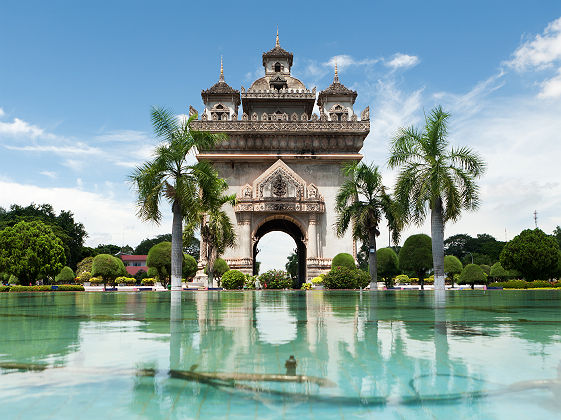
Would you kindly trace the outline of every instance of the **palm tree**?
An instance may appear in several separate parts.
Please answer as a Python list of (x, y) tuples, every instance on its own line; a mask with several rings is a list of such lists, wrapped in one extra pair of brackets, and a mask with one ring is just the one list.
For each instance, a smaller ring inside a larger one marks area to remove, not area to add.
[(137, 194), (138, 217), (146, 221), (150, 220), (159, 223), (161, 219), (160, 202), (163, 196), (171, 205), (173, 216), (172, 226), (171, 279), (172, 290), (181, 290), (182, 261), (183, 257), (182, 246), (183, 238), (182, 234), (184, 218), (192, 211), (200, 208), (199, 199), (203, 191), (210, 190), (216, 185), (217, 173), (208, 162), (201, 162), (194, 164), (188, 163), (188, 154), (194, 154), (199, 149), (205, 149), (213, 146), (225, 137), (220, 134), (213, 134), (191, 130), (190, 125), (196, 116), (186, 119), (181, 119), (165, 108), (153, 107), (151, 111), (151, 118), (155, 134), (164, 141), (156, 147), (153, 159), (136, 168), (130, 177), (134, 189)]
[(433, 261), (435, 281), (435, 289), (444, 289), (444, 226), (447, 221), (454, 221), (458, 219), (462, 209), (473, 210), (479, 206), (478, 186), (475, 182), (485, 171), (486, 165), (482, 158), (468, 147), (452, 148), (448, 151), (447, 122), (450, 115), (437, 106), (425, 119), (425, 126), (422, 132), (413, 127), (400, 129), (391, 146), (391, 155), (388, 162), (390, 168), (401, 168), (396, 183), (395, 193), (406, 215), (411, 217), (415, 223), (420, 224), (425, 220), (429, 208), (431, 213), (431, 228)]
[(385, 215), (392, 232), (394, 241), (398, 241), (400, 230), (400, 218), (397, 211), (397, 207), (391, 198), (386, 192), (382, 182), (382, 177), (377, 167), (373, 165), (367, 165), (363, 163), (352, 162), (343, 167), (343, 174), (348, 178), (340, 188), (336, 197), (336, 210), (338, 214), (335, 227), (338, 236), (343, 236), (352, 222), (352, 235), (354, 240), (360, 240), (364, 243), (368, 243), (369, 249), (369, 273), (371, 278), (370, 289), (374, 291), (377, 287), (376, 237), (380, 234), (378, 227)]

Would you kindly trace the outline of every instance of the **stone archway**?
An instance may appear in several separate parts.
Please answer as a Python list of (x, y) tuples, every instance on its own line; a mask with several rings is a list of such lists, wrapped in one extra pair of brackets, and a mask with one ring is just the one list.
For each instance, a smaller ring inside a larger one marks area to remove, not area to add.
[(298, 288), (307, 280), (306, 275), (307, 256), (306, 239), (306, 235), (297, 221), (284, 215), (282, 216), (273, 216), (265, 219), (252, 234), (253, 242), (252, 252), (253, 266), (252, 270), (254, 275), (256, 274), (256, 268), (255, 266), (257, 254), (257, 247), (262, 237), (271, 232), (278, 231), (288, 234), (296, 243), (298, 259)]

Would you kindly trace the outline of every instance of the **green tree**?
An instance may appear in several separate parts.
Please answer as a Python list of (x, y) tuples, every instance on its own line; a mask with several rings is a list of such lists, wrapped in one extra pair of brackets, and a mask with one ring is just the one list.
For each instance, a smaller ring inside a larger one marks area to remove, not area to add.
[(399, 270), (398, 257), (396, 253), (393, 249), (388, 247), (377, 250), (377, 264), (378, 276), (383, 279), (387, 288), (393, 287), (393, 277), (400, 273)]
[(353, 269), (357, 268), (356, 265), (354, 258), (351, 254), (347, 253), (339, 253), (333, 258), (331, 266), (332, 269), (336, 267), (340, 267), (341, 266)]
[(490, 275), (491, 266), (490, 266), (486, 264), (480, 264), (480, 266), (486, 275)]
[(115, 255), (121, 251), (121, 247), (117, 245), (111, 244), (99, 244), (94, 250), (95, 255), (104, 254)]
[(7, 272), (17, 277), (21, 284), (28, 284), (40, 278), (53, 278), (62, 268), (66, 261), (64, 249), (61, 239), (57, 237), (49, 226), (39, 221), (26, 222), (22, 221), (11, 227), (7, 227), (0, 232), (0, 272)]
[(413, 127), (400, 129), (398, 134), (392, 142), (391, 153), (388, 163), (390, 168), (400, 168), (395, 193), (406, 214), (419, 224), (425, 220), (429, 208), (431, 215), (431, 228), (433, 263), (436, 289), (444, 290), (444, 226), (447, 221), (454, 221), (458, 219), (462, 209), (475, 210), (478, 205), (478, 187), (475, 180), (481, 176), (486, 168), (482, 158), (467, 147), (457, 148), (452, 147), (448, 152), (447, 125), (449, 115), (439, 106), (431, 111), (425, 120), (425, 126), (422, 132)]
[[(141, 282), (143, 279), (148, 277), (148, 276), (147, 272), (141, 269), (135, 273), (133, 277), (136, 279), (136, 283), (139, 284), (141, 284)], [(142, 255), (141, 253), (140, 255)]]
[(373, 165), (367, 165), (363, 163), (352, 162), (343, 167), (343, 173), (346, 179), (336, 195), (336, 206), (337, 218), (335, 226), (337, 235), (342, 237), (352, 224), (352, 236), (354, 240), (360, 240), (369, 245), (369, 271), (371, 279), (370, 290), (376, 290), (377, 284), (376, 238), (379, 234), (379, 226), (384, 216), (387, 220), (394, 237), (394, 243), (398, 239), (401, 226), (397, 207), (390, 197), (382, 183), (382, 177), (377, 167)]
[(80, 261), (77, 265), (76, 274), (78, 277), (82, 272), (87, 272), (91, 273), (92, 269), (93, 259), (93, 257), (89, 256)]
[(104, 285), (108, 283), (113, 283), (117, 277), (124, 276), (126, 275), (126, 270), (123, 263), (121, 259), (109, 254), (99, 254), (94, 257), (92, 265), (92, 270), (91, 275), (94, 277), (102, 277)]
[(553, 232), (553, 235), (557, 242), (559, 247), (561, 248), (561, 227), (557, 225)]
[(487, 278), (483, 270), (479, 265), (475, 264), (469, 264), (464, 267), (461, 273), (459, 283), (462, 284), (470, 284), (473, 290), (476, 283), (487, 283)]
[(500, 262), (497, 262), (491, 267), (489, 276), (494, 280), (497, 281), (503, 281), (511, 277), (513, 277), (511, 272), (508, 271), (503, 268)]
[(169, 275), (171, 271), (172, 257), (172, 242), (162, 242), (153, 246), (150, 249), (147, 255), (147, 267), (154, 268), (157, 270), (157, 277), (164, 287), (167, 287)]
[(153, 221), (159, 223), (161, 219), (160, 200), (163, 196), (171, 205), (173, 215), (172, 228), (171, 276), (172, 284), (172, 289), (181, 290), (181, 282), (183, 251), (183, 221), (190, 212), (199, 212), (201, 206), (198, 202), (203, 195), (207, 201), (212, 201), (213, 192), (206, 189), (216, 185), (217, 173), (207, 161), (189, 165), (188, 156), (198, 149), (205, 149), (213, 146), (226, 136), (190, 130), (190, 124), (197, 116), (193, 116), (188, 119), (181, 119), (166, 109), (153, 107), (151, 114), (153, 127), (156, 135), (165, 141), (155, 149), (155, 158), (136, 168), (130, 178), (137, 194), (138, 214), (141, 219)]
[(460, 260), (456, 256), (452, 255), (446, 255), (444, 258), (444, 271), (447, 276), (451, 281), (452, 286), (454, 283), (454, 275), (462, 273), (463, 266)]
[(65, 252), (67, 264), (72, 268), (75, 268), (78, 261), (82, 258), (83, 241), (88, 236), (82, 223), (75, 222), (73, 213), (69, 211), (61, 211), (57, 216), (51, 204), (45, 204), (37, 205), (33, 203), (28, 206), (11, 205), (9, 211), (0, 212), (0, 231), (6, 227), (12, 227), (21, 221), (39, 221), (49, 226), (55, 235), (61, 239)]
[(67, 266), (66, 266), (62, 268), (62, 270), (56, 275), (55, 280), (55, 282), (58, 283), (64, 284), (73, 283), (75, 280), (75, 274), (71, 268)]
[(187, 281), (191, 281), (195, 276), (197, 272), (198, 269), (198, 265), (196, 260), (192, 255), (188, 254), (184, 254), (183, 269), (183, 273), (182, 271), (183, 276)]
[(294, 283), (298, 278), (298, 256), (296, 250), (293, 250), (289, 256), (287, 258), (287, 263), (285, 264), (285, 268), (291, 277)]
[(500, 256), (500, 262), (503, 267), (508, 270), (515, 269), (528, 281), (532, 281), (538, 279), (545, 280), (554, 277), (556, 274), (558, 262), (559, 246), (556, 240), (537, 228), (533, 230), (527, 229), (523, 231), (506, 244)]
[(214, 262), (213, 271), (213, 276), (210, 275), (208, 265), (205, 269), (205, 273), (209, 276), (209, 288), (212, 284), (212, 280), (215, 278), (217, 281), (219, 288), (220, 286), (221, 278), (224, 274), (230, 270), (230, 269), (226, 261), (221, 258), (217, 258)]
[(428, 235), (422, 234), (416, 234), (410, 236), (404, 243), (398, 255), (399, 266), (400, 270), (413, 272), (419, 279), (421, 285), (421, 289), (424, 289), (424, 279), (428, 270), (432, 267), (433, 261), (431, 239)]

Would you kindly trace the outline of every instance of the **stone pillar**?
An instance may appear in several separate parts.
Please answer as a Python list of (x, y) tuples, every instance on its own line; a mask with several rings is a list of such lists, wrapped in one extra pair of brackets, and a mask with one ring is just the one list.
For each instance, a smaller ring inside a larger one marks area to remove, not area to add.
[[(239, 258), (247, 261), (251, 261), (253, 257), (252, 243), (251, 232), (251, 213), (247, 212), (248, 213), (240, 213), (238, 220), (238, 233), (239, 231), (238, 240), (239, 248), (240, 252), (239, 254)], [(246, 274), (252, 274), (252, 266), (250, 265), (247, 267), (240, 270)]]
[(318, 258), (317, 233), (317, 214), (313, 213), (309, 213), (308, 235), (307, 254), (307, 258)]

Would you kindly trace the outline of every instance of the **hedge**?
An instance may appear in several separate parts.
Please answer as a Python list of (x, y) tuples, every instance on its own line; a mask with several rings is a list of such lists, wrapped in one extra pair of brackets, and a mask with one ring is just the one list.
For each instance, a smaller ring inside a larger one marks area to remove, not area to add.
[(6, 286), (0, 285), (0, 292), (8, 292), (10, 290), (10, 286)]
[(221, 283), (222, 287), (226, 289), (239, 289), (243, 288), (245, 280), (245, 275), (241, 271), (237, 270), (229, 270), (222, 275)]
[(10, 288), (10, 292), (17, 292), (36, 291), (51, 291), (52, 289), (50, 285), (29, 286), (28, 286), (15, 285)]
[(64, 284), (66, 285), (59, 285), (58, 287), (58, 291), (83, 291), (85, 290), (83, 286), (81, 285), (70, 285)]
[(488, 287), (492, 288), (515, 289), (524, 289), (547, 288), (561, 288), (561, 282), (552, 283), (548, 281), (541, 280), (537, 280), (530, 282), (523, 280), (511, 280), (503, 282), (496, 282), (490, 283)]
[(345, 253), (339, 253), (333, 258), (332, 263), (331, 265), (332, 269), (336, 267), (348, 267), (346, 268), (352, 269), (356, 268), (356, 266), (354, 258), (351, 254)]

